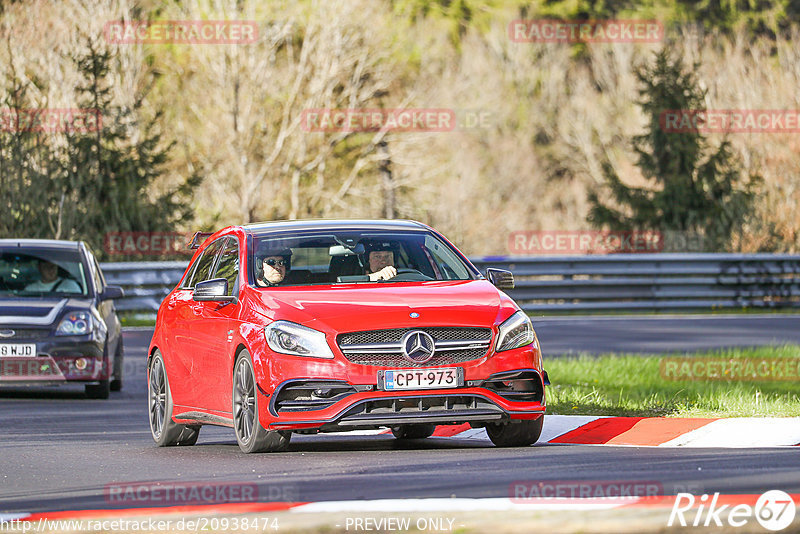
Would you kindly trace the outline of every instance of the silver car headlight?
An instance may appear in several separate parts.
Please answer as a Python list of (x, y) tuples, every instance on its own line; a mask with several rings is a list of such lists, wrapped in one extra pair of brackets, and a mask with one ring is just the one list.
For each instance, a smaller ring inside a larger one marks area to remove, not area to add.
[(59, 324), (54, 335), (84, 335), (91, 332), (93, 326), (91, 313), (87, 312), (71, 312), (64, 317)]
[(268, 345), (272, 350), (279, 353), (300, 356), (331, 359), (335, 357), (326, 340), (324, 333), (298, 324), (286, 321), (276, 321), (265, 327), (265, 334)]
[(496, 352), (513, 349), (527, 345), (535, 341), (535, 336), (532, 324), (528, 316), (522, 311), (518, 311), (502, 323), (499, 327), (499, 333), (496, 345)]

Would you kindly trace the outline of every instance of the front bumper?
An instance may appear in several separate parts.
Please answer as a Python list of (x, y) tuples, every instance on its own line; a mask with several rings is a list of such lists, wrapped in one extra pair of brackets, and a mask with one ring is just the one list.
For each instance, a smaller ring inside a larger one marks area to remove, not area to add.
[[(420, 423), (451, 424), (470, 423), (476, 426), (492, 422), (503, 422), (515, 419), (535, 419), (545, 412), (544, 386), (547, 381), (543, 369), (538, 343), (500, 352), (489, 349), (482, 357), (467, 361), (441, 362), (434, 367), (422, 366), (414, 369), (458, 368), (464, 384), (457, 388), (391, 391), (379, 391), (379, 373), (407, 366), (366, 365), (348, 361), (338, 349), (333, 360), (282, 355), (272, 352), (259, 335), (251, 346), (259, 401), (259, 421), (265, 429), (280, 430), (336, 431)], [(489, 387), (488, 381), (524, 371), (536, 377), (536, 395), (531, 396), (531, 391), (523, 392), (503, 391), (502, 387)], [(322, 384), (323, 393), (315, 398), (300, 393), (286, 398), (281, 394), (288, 384), (299, 384), (299, 389), (316, 390)], [(337, 345), (329, 339), (332, 348)], [(420, 398), (425, 402), (419, 407)]]
[[(535, 419), (545, 412), (544, 384), (548, 381), (536, 369), (523, 369), (495, 374), (475, 386), (432, 390), (377, 391), (368, 386), (354, 386), (342, 381), (304, 380), (291, 380), (281, 385), (269, 399), (269, 422), (265, 427), (274, 430), (315, 430), (321, 432), (330, 432), (411, 424), (456, 424), (469, 423), (474, 426), (506, 422), (512, 419)], [(310, 394), (316, 386), (316, 392), (330, 394), (329, 398), (315, 398)], [(286, 400), (299, 392), (303, 395)]]
[(61, 384), (69, 382), (95, 382), (108, 378), (109, 373), (104, 362), (104, 344), (91, 334), (80, 336), (52, 336), (27, 339), (16, 338), (10, 342), (23, 344), (36, 343), (36, 356), (22, 357), (0, 357), (0, 385), (44, 385)]

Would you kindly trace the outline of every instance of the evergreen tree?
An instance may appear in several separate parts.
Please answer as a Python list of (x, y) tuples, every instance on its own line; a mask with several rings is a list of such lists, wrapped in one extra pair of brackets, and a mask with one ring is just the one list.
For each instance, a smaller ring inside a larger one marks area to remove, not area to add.
[(666, 132), (660, 123), (662, 111), (675, 110), (704, 111), (705, 92), (701, 90), (692, 70), (685, 72), (682, 57), (674, 57), (666, 46), (656, 56), (653, 66), (645, 65), (637, 70), (637, 77), (642, 85), (640, 104), (649, 120), (645, 133), (633, 138), (633, 147), (637, 155), (637, 166), (654, 187), (646, 188), (630, 187), (623, 183), (608, 160), (603, 165), (606, 185), (615, 206), (602, 202), (596, 192), (589, 192), (591, 208), (588, 220), (597, 227), (609, 227), (616, 230), (644, 229), (679, 232), (704, 236), (708, 248), (715, 250), (730, 248), (732, 234), (740, 229), (751, 210), (759, 177), (742, 177), (729, 142), (724, 139), (714, 151), (710, 148), (705, 137), (697, 129), (679, 133)]
[(50, 180), (60, 171), (57, 154), (51, 145), (48, 134), (36, 125), (45, 120), (43, 110), (34, 108), (28, 99), (28, 86), (19, 79), (12, 61), (8, 70), (5, 90), (0, 106), (0, 201), (0, 237), (19, 235), (38, 237), (52, 234), (54, 227), (48, 213), (57, 203), (57, 196)]
[(165, 232), (173, 230), (175, 225), (191, 218), (190, 194), (201, 180), (195, 173), (177, 187), (154, 198), (150, 198), (154, 182), (162, 173), (173, 143), (165, 143), (157, 127), (161, 112), (148, 119), (142, 119), (139, 114), (145, 94), (139, 95), (132, 109), (116, 106), (112, 103), (111, 90), (107, 80), (112, 55), (107, 51), (99, 50), (89, 41), (87, 54), (76, 59), (78, 69), (83, 75), (85, 83), (77, 89), (80, 107), (90, 109), (101, 117), (100, 127), (93, 132), (76, 132), (70, 135), (65, 190), (71, 191), (76, 208), (82, 199), (89, 199), (81, 209), (73, 211), (73, 222), (76, 233), (100, 248), (105, 233), (119, 231)]
[(157, 126), (161, 111), (143, 120), (141, 110), (146, 93), (138, 95), (132, 109), (113, 104), (108, 76), (113, 55), (89, 40), (86, 53), (74, 59), (85, 82), (77, 88), (77, 107), (86, 110), (97, 119), (97, 127), (60, 129), (54, 132), (5, 124), (21, 110), (36, 108), (26, 100), (26, 87), (13, 75), (7, 80), (4, 104), (4, 126), (0, 131), (0, 186), (3, 192), (1, 203), (4, 216), (0, 221), (0, 237), (32, 237), (86, 240), (101, 257), (106, 233), (120, 231), (169, 232), (192, 217), (191, 194), (202, 179), (195, 173), (176, 186), (158, 195), (153, 194), (155, 181), (163, 174), (172, 144), (165, 142)]

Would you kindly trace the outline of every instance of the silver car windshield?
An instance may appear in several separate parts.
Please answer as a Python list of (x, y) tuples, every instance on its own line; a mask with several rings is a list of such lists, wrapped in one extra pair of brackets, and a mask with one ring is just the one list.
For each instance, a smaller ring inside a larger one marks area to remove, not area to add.
[[(341, 233), (285, 237), (255, 236), (251, 257), (252, 274), (257, 286), (277, 285), (282, 286), (352, 283), (375, 283), (368, 275), (388, 265), (394, 267), (397, 275), (379, 282), (419, 282), (449, 280), (472, 280), (477, 276), (453, 248), (432, 234), (423, 232), (390, 233), (345, 232)], [(270, 278), (273, 269), (280, 271), (280, 275)]]
[(29, 298), (76, 296), (88, 296), (88, 291), (84, 266), (77, 251), (16, 248), (0, 248), (0, 297)]

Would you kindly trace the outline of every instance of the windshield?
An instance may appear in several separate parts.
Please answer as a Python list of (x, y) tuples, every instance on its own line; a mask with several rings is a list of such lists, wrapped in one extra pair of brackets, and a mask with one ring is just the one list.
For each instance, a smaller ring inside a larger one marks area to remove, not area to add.
[(252, 275), (258, 287), (348, 283), (373, 283), (446, 280), (469, 280), (476, 277), (471, 270), (451, 247), (430, 233), (390, 233), (345, 232), (301, 236), (283, 237), (255, 236), (251, 256)]
[(15, 247), (0, 249), (0, 297), (46, 297), (87, 296), (87, 286), (84, 268), (77, 250), (32, 249)]

